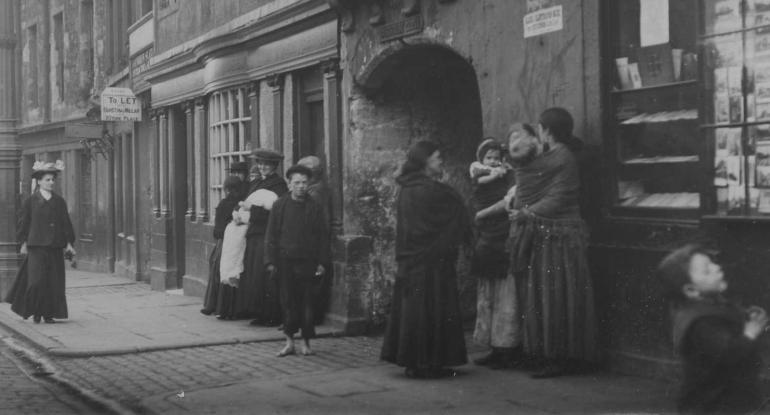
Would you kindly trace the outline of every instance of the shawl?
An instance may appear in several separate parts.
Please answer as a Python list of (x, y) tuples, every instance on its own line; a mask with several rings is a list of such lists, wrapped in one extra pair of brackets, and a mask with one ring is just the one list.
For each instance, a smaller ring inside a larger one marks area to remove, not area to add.
[(470, 218), (462, 197), (450, 186), (431, 179), (422, 172), (414, 172), (399, 176), (396, 180), (401, 187), (397, 199), (396, 253), (396, 260), (404, 266), (456, 254), (459, 244), (470, 241)]
[(525, 166), (519, 167), (515, 169), (517, 188), (514, 204), (515, 209), (525, 208), (538, 216), (555, 219), (562, 218), (573, 218), (579, 216), (579, 190), (580, 184), (578, 167), (575, 157), (566, 146), (557, 143), (552, 149)]
[[(249, 225), (247, 236), (260, 235), (264, 235), (267, 225), (269, 214), (268, 210), (258, 206), (252, 206), (250, 214)], [(285, 180), (276, 174), (272, 174), (258, 181), (251, 186), (251, 192), (261, 189), (269, 190), (276, 194), (279, 198), (289, 191), (288, 190)]]

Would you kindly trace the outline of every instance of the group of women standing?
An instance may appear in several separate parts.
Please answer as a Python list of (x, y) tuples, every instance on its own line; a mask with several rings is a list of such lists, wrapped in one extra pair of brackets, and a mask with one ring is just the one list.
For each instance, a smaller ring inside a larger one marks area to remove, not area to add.
[(256, 161), (247, 187), (243, 185), (245, 176), (238, 176), (239, 171), (231, 169), (232, 175), (226, 179), (223, 185), (226, 196), (216, 208), (213, 235), (217, 243), (210, 257), (210, 276), (204, 301), (203, 314), (214, 314), (221, 319), (235, 319), (252, 318), (253, 325), (279, 325), (281, 320), (281, 313), (276, 283), (270, 278), (263, 263), (265, 234), (270, 211), (268, 206), (253, 204), (246, 206), (248, 213), (248, 221), (242, 225), (247, 227), (245, 234), (245, 251), (242, 258), (242, 270), (236, 283), (231, 284), (220, 279), (223, 242), (227, 226), (233, 219), (233, 211), (238, 210), (248, 196), (260, 190), (272, 192), (277, 198), (284, 195), (288, 190), (285, 180), (278, 174), (277, 168), (284, 155), (269, 149), (256, 149), (250, 157)]
[[(505, 179), (502, 157), (502, 147), (492, 141), (483, 143), (478, 155), (480, 176), (491, 176), (477, 182), (498, 184), (474, 196), (486, 198), (477, 202), (474, 210), (481, 211), (485, 204), (489, 209), (477, 216), (477, 233), (472, 270), (479, 279), (478, 319), (474, 336), (475, 340), (492, 347), (492, 352), (475, 363), (501, 368), (518, 366), (526, 360), (537, 363), (535, 377), (551, 377), (590, 369), (597, 359), (593, 290), (587, 260), (587, 228), (580, 216), (579, 199), (580, 185), (572, 116), (563, 108), (549, 108), (540, 115), (535, 138), (531, 128), (514, 128), (508, 133), (510, 158), (514, 163), (515, 188), (509, 189), (514, 181), (500, 185)], [(396, 260), (398, 264), (391, 313), (381, 355), (382, 359), (406, 368), (406, 375), (412, 377), (438, 377), (452, 374), (450, 367), (465, 364), (467, 359), (458, 299), (455, 265), (460, 245), (471, 242), (471, 222), (462, 198), (454, 189), (436, 180), (441, 171), (441, 153), (437, 145), (427, 140), (412, 145), (397, 180), (400, 188), (397, 204)]]

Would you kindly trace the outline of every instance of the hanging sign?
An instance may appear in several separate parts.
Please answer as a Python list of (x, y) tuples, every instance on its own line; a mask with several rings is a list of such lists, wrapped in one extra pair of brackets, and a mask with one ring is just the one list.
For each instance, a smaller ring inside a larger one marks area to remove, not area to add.
[(129, 88), (106, 87), (101, 94), (101, 121), (141, 121), (142, 117), (141, 102)]
[(540, 35), (551, 32), (558, 31), (563, 29), (563, 22), (562, 5), (540, 9), (525, 15), (523, 19), (524, 33), (524, 38), (527, 38)]

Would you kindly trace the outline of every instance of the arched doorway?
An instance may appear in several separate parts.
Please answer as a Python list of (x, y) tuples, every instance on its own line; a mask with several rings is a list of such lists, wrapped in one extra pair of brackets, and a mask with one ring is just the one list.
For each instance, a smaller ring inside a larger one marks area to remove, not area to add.
[[(404, 45), (382, 54), (357, 76), (357, 93), (352, 94), (350, 105), (350, 155), (355, 174), (350, 175), (346, 188), (347, 195), (357, 198), (350, 205), (348, 218), (360, 232), (373, 238), (372, 272), (364, 282), (374, 323), (381, 322), (387, 311), (391, 293), (390, 285), (395, 274), (394, 246), (395, 232), (395, 214), (394, 205), (397, 188), (395, 176), (409, 146), (418, 140), (429, 139), (440, 143), (445, 162), (445, 181), (469, 198), (471, 185), (468, 175), (468, 166), (475, 158), (475, 150), (482, 137), (482, 116), (478, 85), (475, 70), (469, 62), (454, 51), (442, 45), (427, 44), (414, 46)], [(475, 281), (471, 281), (463, 271), (467, 264), (461, 264), (460, 288), (464, 309), (470, 316), (475, 310)]]

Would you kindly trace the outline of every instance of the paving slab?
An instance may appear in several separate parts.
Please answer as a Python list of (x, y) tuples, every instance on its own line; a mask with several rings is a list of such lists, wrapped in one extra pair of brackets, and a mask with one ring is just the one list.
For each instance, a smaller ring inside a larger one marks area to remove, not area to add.
[[(51, 355), (76, 357), (119, 354), (155, 350), (249, 342), (280, 340), (284, 335), (274, 327), (257, 327), (248, 325), (249, 320), (225, 321), (201, 314), (202, 300), (198, 298), (151, 290), (149, 285), (106, 274), (67, 270), (67, 298), (70, 319), (59, 320), (54, 324), (34, 324), (31, 319), (24, 320), (12, 312), (8, 303), (0, 303), (0, 324), (28, 340)], [(335, 334), (335, 330), (329, 326), (318, 326), (317, 331), (319, 336)]]
[(458, 377), (437, 380), (415, 380), (404, 377), (401, 369), (384, 364), (371, 367), (312, 373), (305, 376), (290, 376), (166, 393), (150, 397), (142, 401), (142, 406), (157, 413), (172, 414), (195, 413), (218, 414), (261, 413), (324, 414), (478, 414), (553, 414), (558, 413), (581, 414), (660, 414), (676, 413), (672, 403), (673, 385), (631, 377), (608, 374), (540, 380), (533, 380), (525, 372), (495, 371), (468, 365), (458, 369)]

